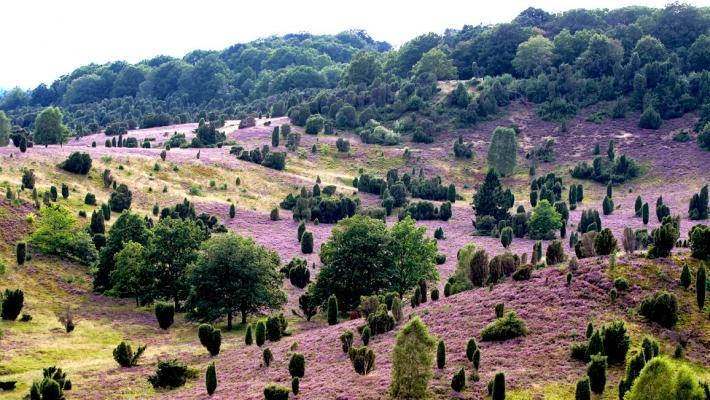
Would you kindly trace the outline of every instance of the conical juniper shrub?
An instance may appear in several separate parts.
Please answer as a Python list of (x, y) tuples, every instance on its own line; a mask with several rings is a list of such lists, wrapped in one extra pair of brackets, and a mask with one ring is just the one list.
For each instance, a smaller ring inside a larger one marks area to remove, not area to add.
[(459, 392), (460, 392), (464, 389), (466, 384), (465, 379), (465, 369), (462, 367), (453, 375), (451, 383), (451, 387), (454, 391)]
[(255, 339), (256, 345), (260, 347), (261, 346), (265, 343), (266, 337), (266, 326), (264, 321), (260, 319), (257, 323), (255, 331)]
[(215, 391), (217, 387), (217, 380), (215, 362), (211, 362), (207, 369), (205, 378), (206, 388), (208, 395), (211, 396)]
[(445, 345), (443, 340), (440, 340), (437, 346), (437, 365), (438, 369), (443, 369), (446, 363), (446, 350)]

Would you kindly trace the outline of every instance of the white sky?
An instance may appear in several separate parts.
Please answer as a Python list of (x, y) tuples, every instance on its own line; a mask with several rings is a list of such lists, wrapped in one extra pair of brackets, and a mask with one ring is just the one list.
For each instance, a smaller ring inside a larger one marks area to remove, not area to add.
[[(224, 1), (210, 0), (189, 1), (181, 0), (127, 0), (115, 1), (93, 0), (6, 0), (0, 9), (0, 88), (22, 87), (31, 89), (41, 82), (48, 83), (82, 65), (117, 60), (135, 62), (161, 54), (179, 57), (194, 49), (222, 49), (234, 43), (245, 42), (266, 36), (305, 31), (318, 34), (330, 34), (353, 28), (366, 29), (375, 40), (385, 40), (396, 46), (422, 33), (431, 32), (441, 33), (447, 28), (459, 28), (465, 24), (508, 22), (529, 5), (553, 12), (574, 8), (615, 8), (635, 4), (662, 7), (668, 0), (526, 0), (498, 0), (494, 2), (475, 0), (398, 1), (390, 0), (264, 0), (258, 1), (228, 0)], [(685, 0), (693, 5), (707, 5), (706, 0)]]

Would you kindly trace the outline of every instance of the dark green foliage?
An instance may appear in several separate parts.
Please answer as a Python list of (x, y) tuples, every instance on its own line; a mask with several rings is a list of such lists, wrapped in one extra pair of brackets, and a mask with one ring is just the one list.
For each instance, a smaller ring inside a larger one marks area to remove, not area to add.
[(599, 355), (591, 355), (591, 360), (587, 366), (587, 374), (589, 378), (589, 383), (591, 391), (596, 394), (600, 394), (604, 391), (606, 383), (607, 363), (607, 357)]
[(483, 184), (475, 194), (473, 200), (473, 205), (476, 216), (477, 229), (479, 224), (479, 218), (486, 216), (492, 216), (496, 222), (500, 220), (509, 218), (509, 210), (512, 206), (514, 202), (514, 197), (510, 189), (503, 190), (498, 175), (493, 169), (489, 169), (486, 176)]
[(578, 380), (576, 384), (575, 395), (575, 400), (591, 400), (591, 391), (589, 379), (590, 378), (586, 377), (585, 378)]
[(497, 303), (495, 306), (495, 314), (496, 318), (502, 318), (504, 314), (504, 303)]
[(310, 271), (308, 268), (307, 261), (299, 258), (293, 258), (286, 267), (287, 271), (287, 275), (291, 284), (299, 288), (304, 288), (310, 281)]
[(591, 356), (596, 355), (603, 354), (604, 350), (603, 343), (603, 339), (601, 334), (599, 330), (595, 330), (591, 337), (590, 337), (587, 349), (587, 361)]
[(692, 227), (689, 233), (690, 245), (693, 257), (702, 260), (710, 259), (710, 227), (702, 224), (699, 224)]
[(245, 345), (249, 346), (253, 344), (253, 331), (252, 326), (251, 324), (247, 326), (245, 334)]
[(340, 337), (343, 352), (347, 354), (352, 346), (352, 344), (354, 339), (354, 335), (352, 331), (350, 330), (346, 330)]
[(558, 264), (564, 261), (566, 257), (565, 256), (562, 244), (560, 241), (556, 240), (549, 244), (546, 250), (546, 261), (547, 265), (553, 265)]
[(212, 325), (208, 324), (201, 324), (198, 328), (198, 336), (201, 344), (207, 349), (211, 356), (215, 356), (219, 354), (221, 345), (221, 332), (219, 329), (215, 329)]
[(305, 374), (305, 359), (303, 355), (299, 353), (293, 353), (289, 361), (288, 369), (291, 377), (297, 377), (302, 378)]
[(34, 170), (30, 169), (23, 169), (22, 174), (21, 182), (23, 187), (27, 189), (35, 189), (36, 177), (34, 173)]
[(269, 341), (276, 341), (280, 340), (282, 331), (280, 322), (278, 316), (269, 316), (266, 321), (266, 336)]
[(513, 231), (511, 227), (505, 227), (500, 231), (501, 239), (501, 243), (506, 250), (510, 245), (512, 243)]
[(439, 299), (439, 291), (437, 288), (433, 288), (431, 292), (431, 300), (434, 301), (438, 301)]
[(304, 221), (301, 221), (298, 226), (297, 231), (297, 238), (300, 243), (303, 234), (306, 230), (306, 226)]
[(659, 344), (654, 340), (646, 336), (643, 338), (641, 346), (642, 347), (645, 359), (647, 362), (660, 354)]
[(586, 329), (585, 334), (585, 336), (588, 340), (592, 336), (594, 332), (594, 328), (592, 323), (590, 322), (589, 322)]
[(4, 293), (0, 296), (1, 304), (0, 316), (2, 320), (14, 321), (20, 314), (24, 304), (24, 292), (19, 289), (12, 290), (10, 289), (5, 289)]
[(531, 265), (523, 265), (525, 266), (521, 266), (517, 269), (515, 271), (512, 275), (513, 280), (518, 281), (520, 281), (529, 280), (531, 276), (533, 268)]
[(670, 256), (671, 252), (677, 241), (679, 236), (679, 217), (674, 218), (667, 216), (663, 218), (661, 226), (653, 230), (651, 234), (653, 242), (648, 251), (648, 256), (651, 258), (661, 258)]
[(614, 204), (612, 199), (608, 196), (606, 196), (603, 201), (603, 211), (604, 215), (608, 215), (612, 214), (614, 209)]
[(443, 228), (439, 227), (435, 230), (434, 234), (434, 238), (438, 240), (442, 240), (445, 239)]
[(305, 232), (304, 232), (301, 238), (301, 250), (303, 254), (311, 254), (313, 251), (313, 236), (312, 232), (307, 231)]
[(596, 230), (598, 233), (602, 229), (600, 216), (597, 210), (583, 210), (580, 221), (578, 225), (578, 231), (582, 233), (590, 232), (588, 231), (592, 230)]
[(154, 388), (175, 388), (183, 386), (186, 382), (188, 373), (188, 369), (185, 364), (175, 359), (171, 360), (159, 360), (157, 366), (155, 374), (148, 377), (148, 380)]
[(288, 400), (289, 396), (289, 389), (281, 385), (275, 384), (270, 384), (265, 387), (263, 391), (265, 400)]
[(628, 290), (629, 286), (630, 287), (629, 283), (626, 279), (622, 277), (619, 277), (614, 280), (614, 286), (617, 290), (622, 291)]
[(298, 298), (299, 308), (302, 313), (302, 317), (309, 321), (317, 313), (318, 305), (313, 294), (307, 291)]
[(113, 357), (116, 362), (122, 367), (127, 368), (132, 367), (138, 365), (138, 361), (144, 352), (147, 346), (139, 346), (134, 353), (131, 347), (131, 345), (123, 341), (113, 350)]
[(125, 184), (120, 184), (111, 194), (108, 203), (110, 210), (116, 212), (120, 213), (124, 210), (130, 209), (132, 200), (132, 193)]
[(69, 196), (69, 190), (68, 186), (64, 183), (62, 183), (61, 190), (61, 194), (64, 199), (67, 199)]
[[(691, 220), (702, 220), (708, 218), (708, 185), (704, 185), (700, 190), (699, 194), (693, 194), (690, 201), (689, 205), (689, 209), (688, 213)], [(707, 129), (710, 133), (710, 124)]]
[(395, 320), (393, 316), (388, 313), (387, 309), (385, 304), (380, 304), (377, 312), (370, 314), (367, 319), (368, 326), (369, 326), (373, 335), (385, 333), (393, 329), (395, 324)]
[(174, 320), (175, 309), (173, 304), (160, 302), (155, 304), (154, 311), (160, 327), (165, 330), (169, 328), (173, 324)]
[(504, 373), (500, 372), (494, 376), (493, 383), (491, 393), (491, 400), (505, 400), (506, 396), (506, 388), (505, 377)]
[(690, 270), (687, 263), (684, 263), (680, 277), (680, 282), (681, 286), (685, 289), (689, 288), (692, 282), (692, 278)]
[(573, 342), (570, 346), (570, 354), (572, 358), (580, 361), (589, 362), (588, 346), (587, 342)]
[(327, 306), (327, 320), (329, 325), (334, 325), (338, 323), (338, 303), (337, 299), (335, 295), (331, 295), (328, 299)]
[(437, 346), (437, 356), (436, 360), (438, 369), (443, 369), (446, 363), (446, 349), (443, 340), (440, 340)]
[(674, 294), (663, 291), (659, 291), (643, 299), (639, 308), (639, 313), (651, 321), (654, 321), (667, 328), (672, 328), (678, 320), (678, 304), (676, 296)]
[(26, 252), (27, 246), (25, 242), (18, 242), (16, 246), (16, 260), (18, 265), (23, 265), (26, 259)]
[(657, 111), (652, 107), (647, 107), (641, 115), (638, 125), (640, 128), (647, 129), (659, 129), (662, 123), (661, 117)]
[(300, 390), (300, 379), (297, 377), (292, 377), (291, 384), (292, 392), (295, 394), (293, 395), (298, 395)]
[(107, 221), (109, 221), (111, 216), (111, 209), (108, 204), (102, 203), (101, 206), (101, 210), (104, 216), (104, 220)]
[(414, 291), (410, 299), (410, 303), (412, 308), (418, 307), (421, 303), (421, 291), (420, 287), (416, 286)]
[(96, 204), (96, 195), (95, 195), (92, 193), (87, 193), (85, 197), (84, 195), (84, 204), (92, 206), (95, 206)]
[(263, 365), (268, 368), (274, 359), (273, 355), (270, 349), (268, 348), (264, 348), (262, 352), (262, 357)]
[[(462, 367), (453, 375), (451, 383), (451, 388), (456, 392), (460, 392), (465, 389), (466, 384), (465, 369)], [(443, 367), (438, 367), (441, 368)]]
[(636, 217), (640, 217), (641, 216), (643, 204), (641, 196), (640, 195), (636, 197), (634, 208)]
[(478, 346), (475, 339), (471, 338), (467, 343), (466, 348), (466, 355), (469, 361), (472, 361), (475, 352), (478, 348)]
[(597, 255), (608, 255), (617, 250), (617, 242), (609, 228), (605, 228), (595, 237), (594, 244), (595, 251)]
[(91, 157), (86, 153), (76, 152), (72, 152), (68, 158), (59, 165), (62, 169), (72, 173), (84, 175), (88, 174), (89, 170), (91, 169), (92, 163)]
[(623, 155), (618, 157), (615, 157), (614, 161), (598, 156), (594, 159), (591, 166), (586, 162), (582, 162), (576, 165), (571, 172), (572, 177), (579, 179), (590, 179), (604, 184), (613, 183), (622, 183), (637, 177), (643, 172), (634, 158)]
[(517, 316), (514, 311), (509, 311), (505, 316), (494, 321), (481, 330), (481, 339), (484, 341), (501, 341), (527, 335), (527, 328), (525, 322)]
[(101, 234), (105, 233), (105, 228), (103, 212), (102, 214), (101, 211), (93, 211), (91, 216), (90, 225), (89, 227), (92, 234)]
[(43, 379), (40, 381), (35, 381), (31, 386), (29, 398), (31, 400), (61, 400), (65, 399), (64, 392), (72, 389), (72, 384), (70, 380), (66, 378), (66, 373), (61, 370), (63, 369), (53, 366), (43, 369)]
[(207, 392), (210, 397), (215, 391), (217, 387), (217, 380), (215, 363), (213, 362), (208, 365), (205, 377), (205, 383)]
[(51, 186), (50, 189), (50, 197), (53, 202), (56, 202), (58, 197), (58, 194), (57, 189), (55, 186)]
[(648, 224), (649, 218), (649, 208), (648, 203), (644, 203), (642, 207), (642, 220), (644, 225)]
[(452, 294), (451, 291), (451, 284), (448, 282), (447, 282), (444, 287), (444, 297), (448, 297)]
[(234, 204), (232, 203), (229, 208), (229, 216), (230, 218), (234, 218), (236, 213), (236, 209)]
[[(705, 303), (707, 284), (706, 272), (705, 265), (700, 265), (697, 272), (696, 277), (696, 296), (697, 304), (700, 310), (703, 310)], [(702, 283), (705, 282), (705, 284)]]
[(625, 325), (623, 321), (614, 321), (602, 327), (602, 339), (604, 350), (604, 355), (606, 355), (610, 364), (619, 363), (624, 362), (630, 346), (630, 338), (627, 333)]
[(367, 348), (365, 345), (361, 347), (353, 347), (349, 349), (348, 354), (349, 358), (354, 369), (358, 374), (362, 375), (366, 375), (374, 369), (375, 361), (375, 354), (372, 350)]

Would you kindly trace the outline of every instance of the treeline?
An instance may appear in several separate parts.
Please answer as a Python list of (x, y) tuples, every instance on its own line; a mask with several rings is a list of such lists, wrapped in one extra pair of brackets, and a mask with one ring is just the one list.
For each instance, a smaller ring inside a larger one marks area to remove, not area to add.
[[(450, 125), (468, 126), (495, 114), (512, 100), (524, 98), (540, 105), (538, 111), (542, 119), (564, 122), (580, 109), (604, 100), (616, 102), (610, 111), (596, 115), (600, 118), (623, 118), (629, 109), (643, 111), (639, 126), (656, 129), (665, 120), (700, 108), (702, 121), (710, 120), (710, 107), (705, 107), (710, 91), (710, 74), (707, 69), (710, 52), (710, 14), (707, 9), (674, 3), (662, 9), (627, 7), (614, 10), (577, 9), (555, 14), (528, 7), (511, 22), (488, 26), (471, 26), (418, 36), (395, 50), (357, 30), (333, 36), (289, 35), (236, 45), (220, 52), (194, 51), (179, 60), (161, 56), (135, 65), (120, 63), (84, 66), (47, 87), (40, 86), (27, 93), (15, 89), (4, 96), (0, 108), (10, 111), (14, 125), (31, 126), (37, 108), (57, 103), (66, 109), (67, 124), (75, 131), (91, 124), (102, 126), (120, 120), (130, 120), (139, 125), (147, 113), (168, 113), (174, 119), (195, 121), (198, 111), (217, 113), (215, 120), (253, 115), (289, 116), (295, 125), (304, 126), (312, 114), (326, 126), (359, 130), (367, 142), (389, 144), (398, 142), (401, 134), (411, 134), (414, 142), (433, 142), (436, 132)], [(437, 81), (454, 79), (463, 80), (452, 92), (440, 97)]]

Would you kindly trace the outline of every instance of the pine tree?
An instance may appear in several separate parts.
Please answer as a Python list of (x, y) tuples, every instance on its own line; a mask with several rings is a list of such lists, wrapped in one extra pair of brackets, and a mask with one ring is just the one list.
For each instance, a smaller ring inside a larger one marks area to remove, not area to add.
[(234, 203), (230, 204), (229, 212), (229, 216), (230, 218), (234, 218), (236, 213), (236, 209)]
[(640, 195), (636, 197), (635, 204), (635, 216), (637, 217), (641, 217), (643, 204), (642, 200)]

